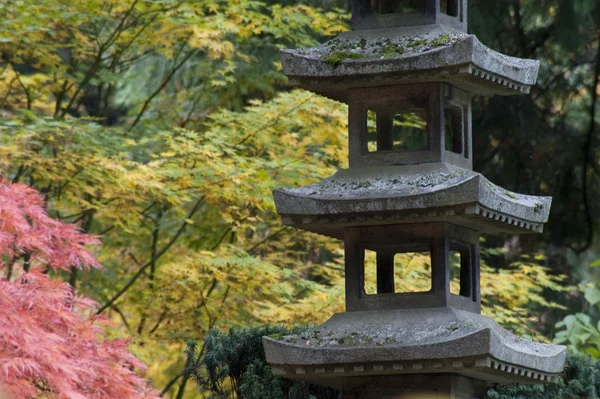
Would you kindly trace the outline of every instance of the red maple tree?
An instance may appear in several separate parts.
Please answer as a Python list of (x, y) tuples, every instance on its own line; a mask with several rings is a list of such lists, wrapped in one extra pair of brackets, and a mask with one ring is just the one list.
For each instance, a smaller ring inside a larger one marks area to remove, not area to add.
[(10, 398), (69, 398), (73, 399), (94, 398), (158, 398), (159, 394), (148, 386), (148, 382), (134, 372), (135, 368), (143, 369), (144, 365), (128, 352), (128, 340), (109, 340), (104, 337), (101, 326), (106, 321), (89, 311), (96, 305), (92, 300), (75, 296), (69, 284), (50, 278), (46, 273), (48, 269), (69, 271), (73, 268), (102, 268), (86, 245), (99, 243), (96, 237), (82, 233), (75, 227), (50, 218), (45, 211), (43, 199), (38, 192), (22, 184), (10, 184), (0, 180), (0, 396), (6, 395)]

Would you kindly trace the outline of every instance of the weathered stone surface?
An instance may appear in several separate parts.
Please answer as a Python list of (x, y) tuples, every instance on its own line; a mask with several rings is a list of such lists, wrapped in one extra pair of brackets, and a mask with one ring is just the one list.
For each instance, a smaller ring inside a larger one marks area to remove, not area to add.
[(281, 51), (283, 70), (293, 84), (340, 101), (346, 101), (345, 90), (351, 87), (381, 86), (389, 84), (444, 81), (474, 94), (491, 95), (511, 95), (527, 93), (536, 81), (539, 67), (539, 61), (509, 57), (487, 48), (475, 37), (442, 25), (429, 25), (362, 31), (347, 32), (324, 44), (314, 48)]
[(498, 232), (527, 233), (540, 231), (548, 219), (552, 198), (524, 195), (510, 192), (495, 185), (479, 173), (445, 163), (346, 169), (323, 181), (309, 186), (275, 190), (273, 194), (278, 213), (282, 215), (286, 224), (340, 238), (343, 227), (367, 225), (444, 221), (490, 233)]
[(565, 347), (531, 342), (517, 337), (504, 329), (491, 319), (475, 313), (448, 308), (432, 308), (416, 310), (384, 310), (336, 314), (323, 325), (300, 335), (263, 338), (267, 360), (276, 374), (291, 378), (315, 381), (371, 375), (417, 374), (430, 373), (452, 373), (495, 383), (517, 382), (526, 383), (555, 382), (563, 370), (566, 353)]

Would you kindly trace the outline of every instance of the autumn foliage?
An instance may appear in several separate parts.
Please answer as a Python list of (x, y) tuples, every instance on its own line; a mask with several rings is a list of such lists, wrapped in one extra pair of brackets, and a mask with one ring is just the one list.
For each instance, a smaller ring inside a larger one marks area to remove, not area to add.
[(90, 299), (76, 297), (69, 285), (48, 276), (48, 272), (68, 272), (73, 268), (100, 268), (100, 264), (84, 245), (99, 243), (95, 237), (81, 233), (74, 225), (65, 224), (47, 216), (41, 194), (24, 185), (0, 182), (0, 396), (6, 395), (10, 398), (148, 398), (159, 396), (147, 386), (147, 382), (135, 374), (133, 370), (144, 366), (127, 350), (127, 340), (108, 340), (103, 336), (100, 318), (89, 316), (87, 311), (95, 305)]

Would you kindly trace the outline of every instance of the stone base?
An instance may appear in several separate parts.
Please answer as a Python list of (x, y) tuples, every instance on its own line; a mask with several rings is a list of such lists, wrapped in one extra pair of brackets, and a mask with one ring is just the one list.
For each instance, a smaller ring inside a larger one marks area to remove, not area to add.
[(487, 387), (485, 382), (453, 374), (416, 374), (409, 377), (385, 376), (369, 377), (360, 377), (345, 381), (343, 389), (344, 393), (343, 399), (482, 399), (486, 397)]

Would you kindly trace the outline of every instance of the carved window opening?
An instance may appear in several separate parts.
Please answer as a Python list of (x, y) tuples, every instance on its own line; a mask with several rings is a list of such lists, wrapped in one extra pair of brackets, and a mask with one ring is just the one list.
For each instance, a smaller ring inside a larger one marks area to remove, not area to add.
[(447, 15), (454, 17), (458, 17), (459, 15), (459, 8), (460, 0), (440, 0), (440, 12)]
[(364, 290), (367, 295), (424, 293), (432, 291), (432, 280), (431, 257), (430, 251), (424, 251), (427, 246), (423, 246), (418, 252), (413, 252), (377, 251), (377, 252), (365, 250)]
[(471, 245), (452, 243), (450, 247), (448, 262), (449, 262), (451, 280), (450, 283), (450, 293), (468, 298), (472, 298), (473, 294), (473, 273), (474, 263)]
[(459, 154), (468, 154), (468, 151), (464, 151), (465, 147), (465, 114), (462, 108), (454, 105), (446, 104), (444, 111), (444, 123), (445, 145), (445, 150)]
[(394, 151), (426, 151), (430, 149), (425, 111), (423, 108), (406, 109), (401, 112), (397, 112), (387, 109), (373, 110), (369, 110), (367, 114), (367, 140), (369, 152)]
[(414, 14), (422, 12), (423, 8), (423, 0), (369, 0), (371, 9), (374, 14)]

